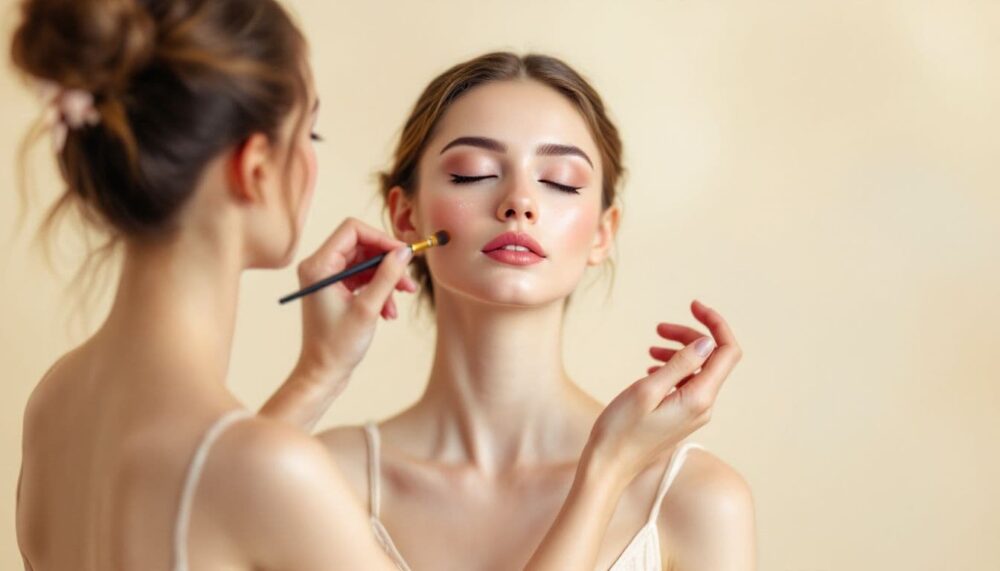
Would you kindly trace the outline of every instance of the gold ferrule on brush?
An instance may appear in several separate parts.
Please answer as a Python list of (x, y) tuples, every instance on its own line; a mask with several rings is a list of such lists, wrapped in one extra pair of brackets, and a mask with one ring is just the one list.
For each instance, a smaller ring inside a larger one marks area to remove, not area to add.
[(439, 245), (438, 240), (436, 235), (432, 235), (426, 239), (419, 242), (414, 243), (410, 245), (412, 251), (414, 255), (422, 251)]

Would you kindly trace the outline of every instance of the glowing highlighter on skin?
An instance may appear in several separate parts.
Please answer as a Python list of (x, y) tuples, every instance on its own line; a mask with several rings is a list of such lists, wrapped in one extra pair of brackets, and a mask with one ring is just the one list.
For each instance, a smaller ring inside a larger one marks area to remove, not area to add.
[[(353, 266), (279, 299), (279, 304), (284, 304), (319, 290), (325, 287), (379, 265), (388, 253), (383, 253), (370, 259)], [(441, 229), (427, 239), (407, 245), (415, 255), (424, 250), (437, 246), (445, 246), (449, 241), (449, 234)]]

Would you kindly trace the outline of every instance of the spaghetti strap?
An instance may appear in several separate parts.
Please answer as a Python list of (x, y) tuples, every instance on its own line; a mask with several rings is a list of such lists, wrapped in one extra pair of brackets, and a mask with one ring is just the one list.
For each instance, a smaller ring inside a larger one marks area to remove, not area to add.
[(368, 421), (364, 426), (368, 452), (369, 497), (370, 505), (370, 515), (375, 519), (379, 518), (380, 496), (380, 437), (377, 426), (372, 421)]
[(671, 456), (657, 492), (647, 523), (648, 524), (654, 523), (657, 518), (664, 498), (669, 488), (678, 474), (683, 465), (690, 450), (695, 448), (704, 449), (701, 445), (689, 442), (678, 445)]
[(192, 505), (197, 486), (211, 447), (221, 434), (230, 426), (239, 420), (253, 416), (253, 412), (243, 409), (239, 409), (228, 412), (220, 418), (206, 431), (195, 452), (189, 465), (182, 490), (173, 539), (173, 571), (188, 571), (188, 548), (187, 541), (189, 529)]
[(411, 571), (394, 542), (379, 518), (380, 498), (380, 436), (377, 425), (373, 421), (369, 421), (364, 425), (368, 454), (370, 513), (370, 520), (372, 531), (380, 545), (400, 571)]

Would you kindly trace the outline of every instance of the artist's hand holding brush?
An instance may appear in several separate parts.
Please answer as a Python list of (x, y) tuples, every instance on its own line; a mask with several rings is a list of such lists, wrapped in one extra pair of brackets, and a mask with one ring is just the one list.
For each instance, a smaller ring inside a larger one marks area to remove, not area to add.
[(377, 267), (339, 281), (302, 297), (302, 346), (299, 359), (291, 375), (260, 410), (261, 414), (282, 419), (306, 429), (311, 428), (333, 401), (344, 390), (354, 368), (358, 365), (370, 346), (379, 319), (393, 319), (398, 316), (393, 297), (394, 291), (416, 292), (417, 286), (405, 271), (412, 254), (406, 244), (356, 219), (350, 218), (342, 223), (316, 252), (298, 265), (298, 275), (301, 287), (309, 286), (358, 263), (384, 253), (388, 253)]

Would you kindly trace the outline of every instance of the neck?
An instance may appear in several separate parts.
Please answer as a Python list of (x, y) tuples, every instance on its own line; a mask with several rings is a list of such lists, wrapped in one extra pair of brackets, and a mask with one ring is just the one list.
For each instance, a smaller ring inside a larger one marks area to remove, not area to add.
[[(429, 384), (420, 404), (428, 408), (438, 436), (433, 454), (449, 461), (469, 461), (485, 472), (496, 472), (522, 464), (554, 459), (567, 451), (578, 450), (583, 444), (580, 437), (581, 415), (593, 401), (574, 385), (565, 372), (562, 356), (563, 299), (531, 308), (487, 305), (442, 291), (436, 298), (437, 344)], [(589, 430), (591, 418), (583, 424)]]
[(156, 244), (129, 244), (126, 248), (120, 281), (110, 314), (97, 336), (109, 341), (117, 354), (149, 371), (161, 371), (164, 375), (150, 375), (149, 383), (162, 382), (180, 384), (190, 381), (203, 385), (207, 382), (224, 388), (233, 334), (240, 274), (243, 266), (238, 243), (206, 240), (204, 236), (181, 235)]

